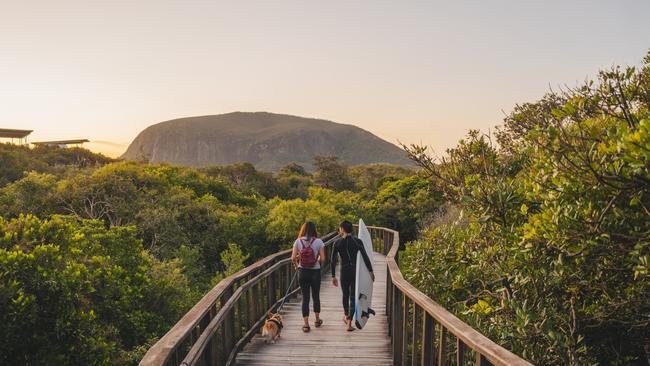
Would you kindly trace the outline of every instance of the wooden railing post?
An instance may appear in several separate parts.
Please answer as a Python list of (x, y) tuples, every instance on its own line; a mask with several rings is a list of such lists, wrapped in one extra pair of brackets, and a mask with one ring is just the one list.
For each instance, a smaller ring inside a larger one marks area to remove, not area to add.
[(476, 366), (491, 366), (491, 363), (482, 355), (477, 351), (476, 354)]
[(213, 365), (218, 366), (223, 365), (224, 361), (222, 356), (223, 352), (223, 346), (220, 341), (220, 337), (213, 337), (213, 338), (210, 343), (213, 355)]
[(441, 324), (440, 325), (440, 336), (438, 350), (438, 366), (447, 366), (447, 334), (448, 332), (446, 328)]
[(280, 290), (278, 299), (284, 296), (284, 292), (288, 284), (284, 282), (286, 277), (285, 273), (289, 268), (289, 266), (283, 266), (280, 270), (278, 275), (279, 275), (278, 279), (279, 279)]
[(245, 298), (244, 297), (240, 297), (240, 299), (236, 302), (235, 307), (235, 320), (234, 318), (235, 326), (235, 338), (237, 339), (241, 338), (243, 332), (242, 319), (243, 321), (242, 310), (242, 304)]
[(411, 357), (412, 363), (411, 361), (412, 366), (418, 366), (418, 357), (419, 355), (417, 347), (419, 337), (418, 332), (421, 326), (420, 321), (418, 323), (420, 310), (419, 306), (415, 303), (413, 303), (413, 309), (412, 332), (412, 346)]
[[(391, 277), (389, 273), (387, 273), (386, 284), (386, 312), (388, 320), (388, 321), (389, 326), (391, 324), (392, 314), (392, 302), (393, 288), (391, 280)], [(390, 326), (388, 328), (388, 332), (389, 338), (392, 334), (392, 327)], [(388, 270), (387, 268), (387, 272), (389, 272)]]
[(456, 348), (456, 365), (461, 366), (464, 364), (465, 360), (465, 345), (460, 338), (457, 337)]
[[(216, 310), (216, 306), (213, 306), (210, 311), (203, 318), (200, 324), (200, 331), (202, 332), (207, 326), (214, 315), (212, 309)], [(207, 366), (212, 366), (214, 363), (214, 356), (212, 347), (208, 347), (204, 353), (205, 362)]]
[(276, 297), (276, 288), (275, 273), (274, 273), (269, 277), (268, 282), (267, 290), (268, 294), (268, 302), (269, 306), (277, 301)]
[[(227, 356), (230, 352), (234, 344), (234, 315), (232, 309), (228, 314), (225, 319), (223, 328), (224, 332), (223, 345), (223, 353)], [(233, 292), (231, 287), (224, 292), (224, 295), (221, 300), (221, 306), (223, 307), (230, 298)]]
[(390, 250), (390, 244), (389, 246), (390, 240), (390, 235), (388, 232), (384, 231), (383, 239), (384, 243), (384, 247), (383, 254), (386, 255), (387, 255), (389, 250)]
[[(293, 271), (295, 270), (292, 265), (291, 264), (286, 272), (285, 282), (288, 287), (289, 285), (293, 275)], [(293, 288), (292, 289), (293, 291)]]
[(402, 302), (401, 297), (404, 297), (397, 288), (393, 286), (392, 307), (392, 331), (392, 341), (393, 361), (395, 365), (401, 365), (402, 363), (403, 320), (402, 317), (403, 314), (402, 309)]
[(255, 320), (255, 300), (256, 302), (254, 291), (254, 287), (252, 287), (247, 290), (248, 305), (247, 303), (247, 328), (251, 328)]
[(401, 365), (406, 366), (408, 362), (408, 347), (409, 345), (408, 328), (409, 300), (405, 293), (401, 298), (402, 302), (402, 317), (401, 315), (402, 323), (402, 338), (401, 347), (402, 345), (401, 352)]
[(253, 286), (254, 290), (255, 298), (254, 296), (255, 308), (255, 314), (253, 319), (253, 323), (254, 323), (259, 319), (262, 307), (263, 307), (262, 284), (263, 283), (259, 282), (257, 284)]
[(421, 355), (421, 366), (433, 366), (435, 361), (435, 351), (434, 322), (432, 317), (425, 311), (423, 315), (422, 328), (422, 337), (421, 344), (422, 342)]

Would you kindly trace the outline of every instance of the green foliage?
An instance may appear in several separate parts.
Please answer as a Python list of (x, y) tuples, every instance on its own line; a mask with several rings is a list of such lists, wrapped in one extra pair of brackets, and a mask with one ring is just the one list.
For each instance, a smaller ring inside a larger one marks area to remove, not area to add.
[(281, 195), (282, 190), (277, 180), (274, 179), (271, 173), (258, 171), (251, 163), (243, 163), (224, 166), (216, 166), (205, 169), (206, 173), (211, 176), (220, 177), (233, 186), (237, 190), (249, 194), (259, 194), (266, 198), (270, 198)]
[(355, 166), (349, 169), (349, 176), (354, 182), (357, 191), (361, 191), (362, 195), (367, 198), (372, 198), (377, 191), (387, 182), (402, 179), (413, 175), (414, 171), (399, 165), (387, 164), (380, 164), (371, 164)]
[(277, 181), (281, 188), (281, 192), (280, 197), (286, 199), (300, 198), (305, 200), (308, 196), (308, 190), (314, 183), (311, 175), (308, 174), (304, 167), (295, 163), (290, 163), (281, 169), (277, 175)]
[(347, 165), (340, 163), (337, 157), (333, 156), (316, 156), (314, 159), (314, 166), (316, 167), (316, 171), (314, 175), (314, 180), (317, 185), (329, 189), (340, 191), (350, 190), (354, 189), (354, 183), (350, 177), (349, 174)]
[(248, 259), (249, 255), (244, 255), (241, 249), (238, 245), (233, 243), (229, 243), (228, 249), (221, 253), (221, 259), (225, 267), (224, 272), (225, 276), (231, 275), (244, 268), (245, 266), (244, 262)]
[(402, 242), (409, 241), (416, 238), (420, 225), (426, 225), (433, 214), (438, 211), (442, 200), (441, 195), (427, 179), (415, 175), (397, 180), (386, 180), (369, 204), (375, 218), (379, 224), (399, 231)]
[(189, 305), (183, 302), (187, 298), (187, 282), (179, 275), (180, 271), (171, 264), (161, 265), (145, 253), (133, 227), (106, 227), (99, 221), (79, 221), (73, 218), (57, 217), (42, 221), (30, 215), (8, 221), (0, 219), (0, 300), (0, 363), (5, 364), (17, 364), (98, 365), (109, 364), (121, 354), (164, 332)]
[(410, 147), (409, 152), (431, 179), (460, 209), (438, 219), (408, 248), (402, 266), (408, 279), (492, 339), (537, 364), (562, 365), (604, 364), (611, 365), (646, 364), (650, 334), (650, 278), (648, 274), (650, 251), (650, 52), (641, 70), (616, 68), (599, 73), (599, 80), (559, 94), (550, 94), (539, 102), (517, 106), (496, 134), (501, 148), (494, 148), (487, 137), (473, 132), (441, 161), (434, 161), (421, 147)]
[(99, 166), (113, 161), (115, 161), (102, 155), (93, 153), (85, 149), (77, 148), (63, 148), (43, 146), (32, 148), (4, 143), (0, 143), (0, 182), (0, 186), (13, 182), (23, 177), (25, 172), (36, 171), (42, 173), (55, 173), (70, 167), (80, 168), (93, 167)]
[(0, 211), (6, 217), (17, 217), (22, 213), (30, 213), (37, 216), (44, 216), (54, 211), (57, 204), (55, 195), (53, 193), (57, 178), (53, 175), (45, 173), (29, 172), (25, 177), (12, 183), (0, 188)]
[(250, 255), (245, 255), (237, 244), (230, 243), (227, 250), (223, 251), (221, 254), (221, 260), (224, 265), (224, 270), (212, 278), (211, 283), (210, 281), (211, 286), (215, 286), (224, 278), (234, 274), (245, 267), (245, 262), (249, 259)]
[(267, 228), (267, 234), (270, 239), (287, 245), (295, 239), (302, 224), (306, 221), (312, 221), (316, 223), (320, 234), (323, 234), (335, 230), (341, 220), (342, 215), (333, 208), (332, 205), (320, 202), (314, 199), (294, 199), (285, 201), (274, 201), (274, 206), (269, 213), (269, 222)]
[(295, 163), (290, 163), (280, 169), (278, 173), (278, 177), (284, 177), (296, 175), (299, 176), (309, 176), (309, 175), (304, 167), (294, 162)]

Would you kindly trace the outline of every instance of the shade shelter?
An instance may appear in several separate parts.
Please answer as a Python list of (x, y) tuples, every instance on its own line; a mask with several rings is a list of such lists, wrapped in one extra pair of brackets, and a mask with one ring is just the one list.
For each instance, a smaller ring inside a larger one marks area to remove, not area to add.
[(67, 140), (47, 141), (35, 142), (32, 144), (39, 146), (44, 146), (63, 147), (67, 147), (71, 145), (77, 146), (81, 146), (84, 142), (85, 143), (90, 141), (87, 139), (76, 139), (72, 140)]
[(10, 129), (0, 128), (0, 139), (10, 139), (13, 144), (17, 138), (18, 144), (23, 145), (28, 143), (26, 137), (31, 134), (34, 130), (30, 130)]

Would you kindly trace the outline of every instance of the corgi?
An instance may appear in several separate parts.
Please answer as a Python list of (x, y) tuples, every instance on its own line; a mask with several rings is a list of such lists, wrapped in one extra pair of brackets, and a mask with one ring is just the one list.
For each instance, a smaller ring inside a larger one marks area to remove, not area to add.
[(263, 326), (262, 331), (262, 336), (266, 338), (264, 343), (275, 343), (276, 339), (280, 338), (281, 331), (283, 327), (282, 318), (280, 314), (273, 314), (269, 312), (266, 320)]

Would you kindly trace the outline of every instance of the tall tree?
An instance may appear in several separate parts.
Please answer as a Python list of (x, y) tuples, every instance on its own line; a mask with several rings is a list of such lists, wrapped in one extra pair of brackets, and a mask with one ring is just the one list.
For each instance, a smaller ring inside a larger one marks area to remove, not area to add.
[(316, 167), (316, 171), (314, 177), (316, 184), (322, 187), (338, 191), (353, 190), (355, 187), (354, 183), (350, 177), (348, 166), (343, 163), (339, 162), (338, 158), (334, 156), (314, 156), (314, 166)]

